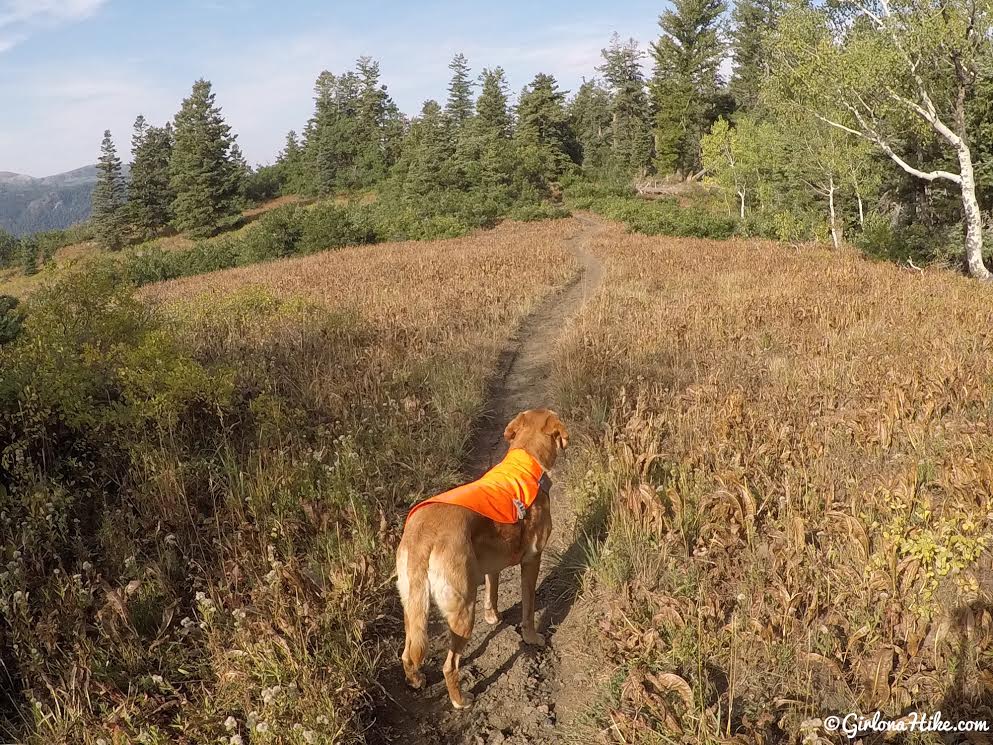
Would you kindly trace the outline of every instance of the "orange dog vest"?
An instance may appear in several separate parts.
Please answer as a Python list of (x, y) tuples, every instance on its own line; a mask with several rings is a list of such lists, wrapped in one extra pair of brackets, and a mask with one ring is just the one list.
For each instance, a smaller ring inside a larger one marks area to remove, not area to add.
[(551, 484), (541, 465), (525, 450), (516, 448), (508, 451), (504, 459), (477, 480), (460, 486), (416, 504), (408, 513), (407, 521), (414, 512), (428, 504), (437, 503), (453, 504), (470, 509), (496, 522), (512, 524), (524, 519), (526, 512), (543, 489), (547, 491)]

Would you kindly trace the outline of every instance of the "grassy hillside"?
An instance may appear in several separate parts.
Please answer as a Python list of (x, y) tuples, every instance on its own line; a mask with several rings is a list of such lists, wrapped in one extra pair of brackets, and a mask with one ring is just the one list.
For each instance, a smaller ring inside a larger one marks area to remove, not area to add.
[[(314, 201), (297, 196), (284, 196), (245, 211), (234, 226), (212, 237), (193, 240), (185, 235), (162, 236), (115, 252), (104, 251), (93, 241), (64, 246), (55, 251), (39, 273), (26, 275), (19, 267), (0, 268), (0, 293), (24, 298), (65, 271), (89, 271), (102, 263), (106, 270), (117, 274), (120, 282), (137, 286), (183, 277), (206, 274), (225, 269), (258, 264), (292, 256), (307, 255), (344, 246), (407, 240), (428, 240), (465, 235), (480, 226), (472, 222), (450, 216), (423, 217), (401, 205), (380, 202), (372, 191)], [(526, 221), (565, 216), (569, 213), (555, 205), (541, 204), (513, 212), (512, 217)], [(497, 224), (495, 218), (486, 227)]]
[(584, 463), (571, 480), (578, 499), (604, 511), (604, 539), (593, 549), (591, 582), (599, 612), (590, 640), (606, 639), (606, 654), (617, 666), (590, 715), (589, 727), (628, 742), (821, 742), (820, 717), (879, 709), (894, 719), (915, 710), (991, 719), (993, 648), (990, 542), (993, 445), (990, 403), (993, 398), (992, 309), (987, 288), (950, 273), (932, 270), (922, 274), (843, 253), (758, 242), (652, 238), (617, 232), (603, 236), (594, 248), (608, 268), (603, 291), (582, 316), (559, 356), (560, 401), (569, 420), (586, 431)]
[(5, 479), (11, 486), (0, 530), (6, 571), (0, 576), (7, 633), (0, 638), (0, 657), (15, 682), (3, 706), (5, 738), (27, 743), (325, 743), (359, 741), (374, 665), (387, 641), (374, 625), (391, 593), (390, 561), (404, 507), (428, 491), (450, 485), (498, 350), (530, 308), (576, 272), (560, 241), (571, 221), (534, 225), (509, 224), (472, 239), (358, 248), (145, 288), (145, 302), (137, 302), (104, 271), (71, 273), (30, 298), (24, 333), (0, 351), (0, 448)]

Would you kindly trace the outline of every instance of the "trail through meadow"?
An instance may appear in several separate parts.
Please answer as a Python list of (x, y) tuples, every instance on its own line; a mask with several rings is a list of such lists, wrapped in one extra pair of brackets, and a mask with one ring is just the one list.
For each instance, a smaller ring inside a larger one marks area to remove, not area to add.
[[(424, 668), (429, 680), (426, 688), (415, 692), (406, 686), (399, 659), (389, 658), (384, 674), (383, 687), (369, 739), (372, 743), (469, 743), (476, 745), (561, 742), (564, 725), (581, 709), (588, 686), (586, 673), (598, 663), (588, 654), (582, 639), (583, 622), (574, 609), (581, 578), (583, 549), (575, 534), (576, 512), (569, 495), (552, 485), (553, 533), (544, 555), (536, 601), (538, 612), (537, 629), (547, 638), (544, 650), (524, 646), (518, 633), (521, 616), (520, 568), (516, 567), (503, 571), (499, 590), (501, 621), (496, 627), (487, 625), (480, 610), (462, 665), (463, 687), (476, 697), (472, 709), (459, 712), (451, 708), (441, 671), (449, 633), (433, 608), (430, 652)], [(604, 226), (593, 217), (580, 215), (581, 232), (563, 238), (582, 269), (572, 284), (546, 301), (528, 317), (500, 358), (499, 373), (489, 391), (486, 416), (477, 429), (466, 463), (466, 476), (474, 478), (502, 457), (506, 447), (501, 436), (506, 423), (521, 410), (554, 404), (549, 383), (555, 348), (564, 328), (597, 289), (602, 279), (602, 265), (587, 249), (590, 241)], [(482, 589), (480, 585), (477, 609), (482, 609)], [(402, 647), (402, 637), (397, 640), (397, 651)]]

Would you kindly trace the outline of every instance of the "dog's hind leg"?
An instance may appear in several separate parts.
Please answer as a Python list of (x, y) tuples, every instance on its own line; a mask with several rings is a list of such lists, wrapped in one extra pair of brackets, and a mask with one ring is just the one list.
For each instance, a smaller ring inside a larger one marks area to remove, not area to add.
[(500, 622), (500, 614), (498, 608), (499, 572), (494, 572), (485, 575), (485, 595), (484, 618), (488, 624), (494, 625)]
[(521, 566), (522, 586), (522, 618), (521, 635), (524, 642), (529, 645), (541, 647), (545, 646), (545, 639), (535, 631), (534, 623), (535, 609), (535, 597), (537, 581), (540, 568), (541, 555), (539, 554), (532, 559), (522, 562)]
[(459, 669), (462, 653), (470, 637), (474, 623), (475, 599), (471, 598), (469, 602), (446, 616), (450, 629), (450, 638), (449, 651), (443, 669), (447, 687), (453, 706), (457, 709), (464, 709), (471, 706), (473, 700), (471, 694), (463, 694), (460, 686), (459, 675)]
[(429, 588), (426, 565), (419, 567), (411, 566), (410, 553), (401, 545), (397, 557), (397, 584), (404, 610), (405, 643), (402, 658), (405, 675), (410, 686), (418, 690), (425, 684), (425, 676), (420, 670), (428, 645), (427, 630), (429, 607)]
[(432, 596), (447, 621), (450, 631), (449, 649), (443, 669), (445, 680), (452, 704), (457, 709), (468, 708), (472, 703), (472, 697), (462, 693), (459, 681), (459, 667), (462, 653), (473, 630), (478, 576), (474, 570), (473, 560), (469, 557), (449, 557), (433, 554), (430, 558), (428, 575)]

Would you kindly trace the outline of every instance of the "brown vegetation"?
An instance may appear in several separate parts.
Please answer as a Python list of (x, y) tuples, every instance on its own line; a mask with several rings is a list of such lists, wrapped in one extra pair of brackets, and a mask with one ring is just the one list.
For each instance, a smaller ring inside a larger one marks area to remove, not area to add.
[(993, 486), (991, 408), (993, 397), (993, 309), (987, 288), (945, 271), (915, 272), (823, 250), (791, 250), (772, 243), (638, 237), (614, 232), (593, 246), (608, 266), (604, 290), (584, 313), (561, 352), (558, 377), (563, 415), (586, 426), (588, 459), (571, 484), (578, 499), (605, 509), (604, 538), (593, 551), (593, 584), (603, 601), (600, 627), (619, 669), (589, 721), (603, 739), (621, 742), (816, 742), (819, 717), (880, 709), (893, 719), (916, 710), (991, 719), (993, 624), (988, 546)]
[(577, 271), (560, 238), (576, 224), (562, 222), (507, 226), (469, 239), (360, 248), (200, 277), (145, 289), (148, 309), (111, 287), (112, 274), (71, 273), (33, 298), (22, 338), (0, 351), (0, 368), (21, 397), (0, 409), (0, 450), (13, 454), (8, 507), (0, 531), (7, 571), (0, 579), (8, 633), (0, 639), (0, 657), (16, 682), (8, 702), (28, 718), (7, 711), (4, 735), (27, 743), (335, 743), (361, 740), (361, 715), (376, 658), (397, 652), (374, 625), (390, 596), (391, 555), (405, 509), (413, 500), (457, 482), (461, 454), (499, 350), (527, 312)]

